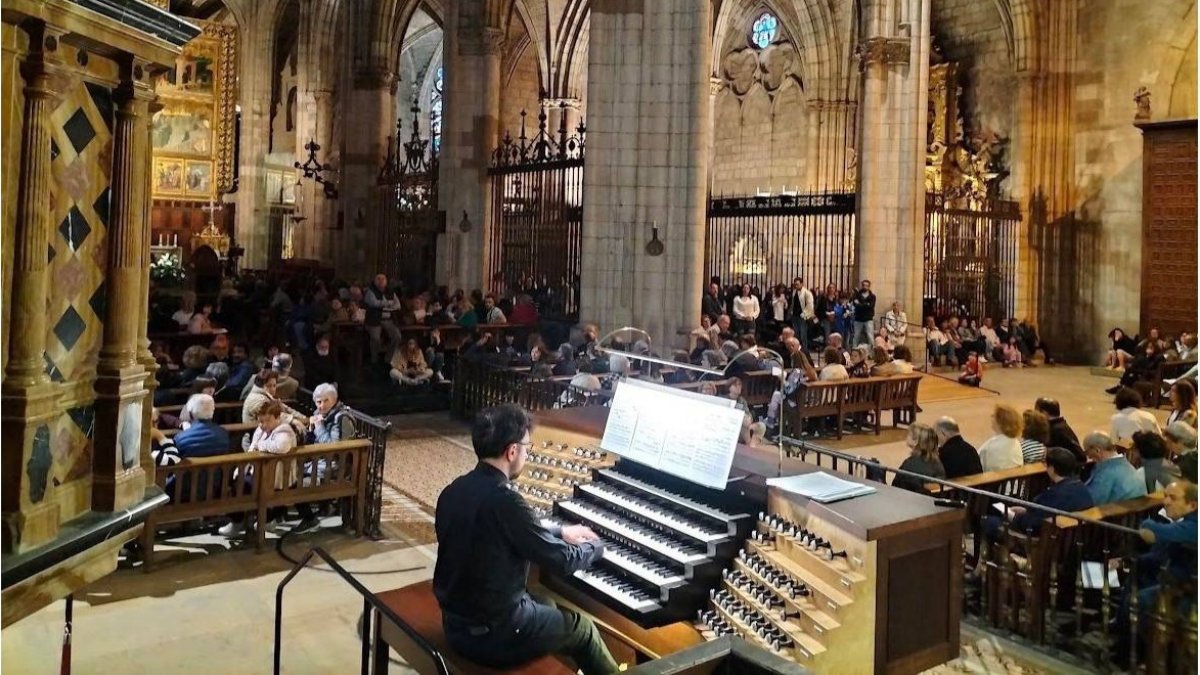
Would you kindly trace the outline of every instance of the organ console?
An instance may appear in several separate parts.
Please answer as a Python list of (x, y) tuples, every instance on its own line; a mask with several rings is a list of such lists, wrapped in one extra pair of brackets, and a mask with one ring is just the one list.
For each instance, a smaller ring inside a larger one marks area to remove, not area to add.
[(937, 506), (928, 497), (878, 484), (871, 495), (825, 505), (765, 484), (766, 478), (820, 470), (793, 457), (781, 461), (773, 450), (739, 446), (726, 490), (709, 488), (621, 458), (598, 447), (608, 410), (596, 407), (538, 413), (534, 436), (536, 451), (567, 463), (542, 476), (544, 462), (531, 460), (516, 487), (549, 522), (587, 524), (605, 541), (605, 556), (595, 567), (566, 577), (538, 569), (534, 582), (557, 601), (591, 615), (618, 659), (643, 661), (668, 655), (698, 643), (728, 635), (739, 636), (816, 672), (861, 673), (917, 673), (958, 656), (962, 512)]

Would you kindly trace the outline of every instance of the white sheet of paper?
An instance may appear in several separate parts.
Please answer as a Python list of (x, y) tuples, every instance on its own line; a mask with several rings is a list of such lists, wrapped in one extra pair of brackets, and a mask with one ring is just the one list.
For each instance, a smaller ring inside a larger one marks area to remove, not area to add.
[[(1091, 561), (1084, 561), (1081, 566), (1083, 584), (1085, 589), (1099, 589), (1103, 588), (1103, 582), (1104, 566), (1101, 562)], [(1117, 570), (1109, 568), (1108, 571), (1108, 582), (1110, 588), (1119, 588), (1120, 586)]]

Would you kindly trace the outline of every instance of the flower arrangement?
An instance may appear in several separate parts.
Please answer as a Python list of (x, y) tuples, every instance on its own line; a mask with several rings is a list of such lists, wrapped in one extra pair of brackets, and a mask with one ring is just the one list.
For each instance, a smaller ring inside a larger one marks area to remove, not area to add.
[(165, 253), (150, 263), (150, 278), (158, 284), (168, 287), (175, 287), (183, 284), (186, 274), (180, 258), (172, 253)]

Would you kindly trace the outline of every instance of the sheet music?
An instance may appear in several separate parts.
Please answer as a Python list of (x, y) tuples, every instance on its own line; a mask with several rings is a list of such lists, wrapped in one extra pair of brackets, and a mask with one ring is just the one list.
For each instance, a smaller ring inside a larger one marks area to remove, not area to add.
[(709, 487), (723, 489), (727, 481), (744, 415), (732, 399), (711, 397), (632, 380), (618, 383), (600, 447), (623, 457)]

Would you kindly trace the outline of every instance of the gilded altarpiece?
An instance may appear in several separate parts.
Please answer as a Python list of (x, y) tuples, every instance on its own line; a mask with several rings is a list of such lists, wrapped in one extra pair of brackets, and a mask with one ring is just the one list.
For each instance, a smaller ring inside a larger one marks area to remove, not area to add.
[(186, 45), (174, 66), (159, 77), (156, 86), (162, 108), (154, 117), (152, 136), (154, 161), (151, 179), (154, 198), (207, 201), (232, 188), (234, 169), (233, 165), (236, 91), (236, 27), (227, 24), (193, 21), (202, 27), (202, 33)]

